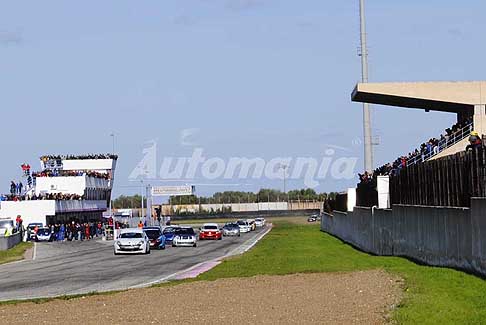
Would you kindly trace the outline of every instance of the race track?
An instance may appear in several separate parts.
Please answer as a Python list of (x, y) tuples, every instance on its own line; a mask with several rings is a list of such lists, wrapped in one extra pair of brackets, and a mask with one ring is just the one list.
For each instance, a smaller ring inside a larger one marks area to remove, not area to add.
[(143, 286), (166, 279), (174, 274), (203, 262), (212, 260), (239, 252), (256, 241), (264, 233), (264, 229), (247, 234), (243, 234), (239, 237), (225, 237), (220, 241), (198, 241), (198, 248), (188, 247), (168, 247), (165, 251), (154, 250), (148, 255), (129, 255), (113, 256), (113, 242), (97, 240), (80, 242), (44, 243), (38, 243), (36, 247), (35, 260), (28, 260), (4, 265), (0, 265), (0, 301), (19, 299), (27, 299), (89, 293), (90, 292), (120, 290), (136, 287)]

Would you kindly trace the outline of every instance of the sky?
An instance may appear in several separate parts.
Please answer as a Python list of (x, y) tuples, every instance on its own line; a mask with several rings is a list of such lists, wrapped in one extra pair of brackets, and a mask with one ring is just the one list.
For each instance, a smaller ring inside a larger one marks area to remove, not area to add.
[[(43, 154), (112, 152), (111, 133), (115, 134), (115, 151), (120, 155), (116, 172), (115, 195), (140, 193), (140, 182), (130, 179), (131, 172), (143, 158), (143, 149), (150, 143), (157, 143), (157, 171), (165, 157), (190, 157), (196, 148), (203, 148), (206, 158), (219, 158), (226, 162), (232, 157), (262, 158), (267, 162), (276, 157), (311, 157), (320, 160), (330, 148), (334, 150), (333, 160), (356, 158), (355, 173), (363, 170), (362, 135), (362, 105), (350, 101), (350, 94), (360, 77), (358, 1), (217, 0), (111, 1), (19, 1), (2, 1), (0, 16), (0, 132), (1, 139), (0, 192), (7, 192), (10, 180), (20, 180), (22, 162), (28, 162), (36, 169), (40, 168), (38, 157)], [(486, 73), (484, 61), (486, 26), (483, 15), (486, 9), (486, 2), (477, 0), (457, 1), (445, 0), (409, 1), (367, 0), (366, 5), (371, 82), (454, 80), (481, 80)], [(380, 165), (412, 150), (430, 137), (436, 137), (456, 120), (452, 114), (377, 106), (373, 106), (373, 131), (381, 140), (375, 148), (375, 165)], [(261, 187), (283, 188), (282, 179), (208, 179), (198, 175), (196, 179), (181, 181), (154, 179), (145, 182), (160, 185), (197, 184), (198, 194), (227, 190), (257, 191)], [(318, 191), (340, 191), (355, 184), (358, 177), (326, 177), (314, 188)], [(302, 178), (288, 180), (287, 189), (306, 187)]]

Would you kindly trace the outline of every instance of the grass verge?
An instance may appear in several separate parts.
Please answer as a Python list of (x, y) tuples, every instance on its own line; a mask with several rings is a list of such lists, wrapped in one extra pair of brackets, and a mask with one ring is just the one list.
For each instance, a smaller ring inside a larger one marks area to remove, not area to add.
[(21, 242), (21, 243), (12, 248), (8, 250), (2, 251), (0, 251), (0, 264), (3, 264), (20, 260), (24, 259), (23, 258), (23, 256), (26, 250), (32, 247), (32, 243)]
[(421, 324), (454, 323), (469, 324), (482, 323), (486, 318), (486, 282), (474, 276), (450, 269), (421, 266), (402, 258), (372, 256), (359, 251), (327, 234), (320, 232), (318, 226), (298, 225), (285, 222), (277, 222), (275, 227), (255, 248), (244, 255), (226, 260), (210, 271), (199, 276), (196, 280), (212, 280), (231, 277), (249, 277), (257, 275), (280, 275), (296, 273), (341, 272), (376, 269), (382, 269), (404, 278), (406, 286), (404, 299), (393, 315), (394, 320), (400, 323)]

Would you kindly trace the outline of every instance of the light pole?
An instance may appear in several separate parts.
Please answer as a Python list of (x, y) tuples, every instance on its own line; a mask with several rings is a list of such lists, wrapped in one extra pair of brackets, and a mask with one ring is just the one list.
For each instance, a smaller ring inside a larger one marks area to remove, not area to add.
[[(373, 168), (373, 150), (371, 124), (371, 120), (370, 107), (368, 103), (363, 103), (363, 121), (364, 143), (364, 155), (365, 161), (364, 166), (366, 171), (372, 172)], [(362, 70), (362, 83), (368, 83), (368, 56), (367, 43), (366, 26), (365, 13), (364, 0), (360, 0), (360, 31), (361, 51), (360, 51)]]
[(112, 154), (115, 155), (115, 135), (116, 134), (112, 133), (110, 135), (112, 138)]
[(141, 212), (139, 217), (143, 216), (144, 202), (144, 188), (143, 177), (141, 180)]
[[(113, 240), (116, 240), (116, 221), (113, 215), (112, 210), (112, 194), (114, 178), (114, 173), (112, 168), (111, 173), (110, 185), (109, 200), (109, 214), (113, 221)], [(111, 132), (110, 137), (112, 137), (112, 153), (114, 156), (115, 152), (115, 134)]]
[(284, 164), (280, 164), (279, 169), (282, 169), (283, 171), (283, 193), (286, 193), (286, 178), (287, 170), (289, 166)]
[(150, 191), (151, 185), (149, 184), (145, 187), (146, 195), (146, 217), (145, 222), (148, 224), (152, 222), (152, 196)]

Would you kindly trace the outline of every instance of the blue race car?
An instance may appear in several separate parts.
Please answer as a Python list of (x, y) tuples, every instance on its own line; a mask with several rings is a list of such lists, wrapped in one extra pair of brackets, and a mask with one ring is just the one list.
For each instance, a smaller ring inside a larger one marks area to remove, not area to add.
[(162, 233), (165, 237), (165, 241), (167, 244), (171, 244), (172, 243), (175, 236), (176, 230), (180, 228), (177, 226), (169, 226), (165, 228)]
[(152, 248), (161, 249), (165, 249), (166, 245), (166, 238), (159, 227), (144, 227), (143, 230), (146, 234), (149, 239), (151, 249)]

